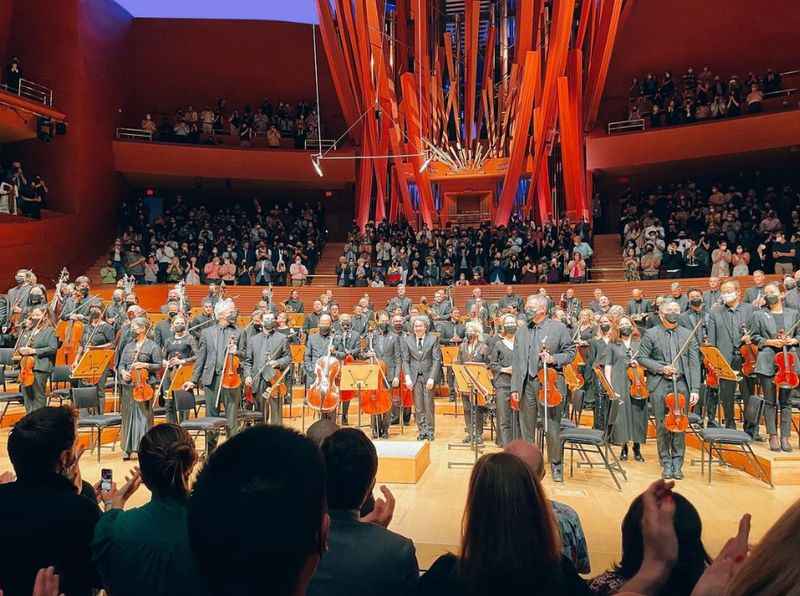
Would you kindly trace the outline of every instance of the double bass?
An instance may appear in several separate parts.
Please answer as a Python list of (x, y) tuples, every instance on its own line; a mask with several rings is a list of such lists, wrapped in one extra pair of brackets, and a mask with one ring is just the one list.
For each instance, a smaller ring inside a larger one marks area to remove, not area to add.
[[(84, 324), (81, 320), (75, 319), (76, 320), (60, 321), (56, 328), (56, 334), (59, 340), (60, 347), (57, 353), (56, 360), (56, 365), (61, 366), (73, 366), (80, 348), (80, 344), (84, 329)], [(78, 311), (92, 302), (88, 301), (74, 310), (72, 314), (78, 314)], [(80, 300), (80, 295), (76, 289), (73, 293), (73, 298), (76, 302)]]
[(370, 358), (369, 362), (373, 365), (377, 365), (378, 375), (379, 376), (377, 389), (362, 391), (360, 399), (360, 408), (365, 414), (374, 415), (381, 415), (391, 410), (392, 405), (391, 386), (386, 376), (386, 372), (387, 366), (384, 360), (378, 361), (374, 355), (374, 348), (373, 341), (374, 331), (369, 334), (369, 352), (373, 354)]
[(341, 366), (339, 360), (332, 355), (333, 345), (333, 334), (331, 336), (326, 356), (322, 356), (316, 361), (314, 372), (315, 377), (307, 392), (307, 402), (309, 407), (321, 411), (331, 411), (336, 409), (340, 401), (339, 388), (337, 381)]

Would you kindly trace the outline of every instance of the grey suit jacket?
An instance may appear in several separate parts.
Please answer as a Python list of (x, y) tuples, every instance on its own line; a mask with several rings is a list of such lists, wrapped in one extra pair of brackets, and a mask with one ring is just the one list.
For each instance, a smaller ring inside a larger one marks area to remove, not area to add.
[(715, 306), (721, 304), (720, 299), (720, 290), (705, 290), (703, 294), (704, 305), (707, 310), (709, 310)]
[[(243, 377), (253, 377), (253, 394), (260, 394), (266, 387), (267, 379), (271, 379), (275, 372), (279, 373), (291, 363), (291, 353), (288, 346), (288, 339), (281, 333), (273, 332), (269, 334), (260, 333), (252, 337), (248, 344), (246, 354), (243, 361)], [(277, 361), (275, 369), (265, 363), (270, 360)]]
[(398, 295), (390, 299), (387, 305), (387, 310), (391, 317), (395, 308), (400, 308), (403, 316), (408, 316), (412, 303), (411, 299), (406, 296), (400, 298)]
[(439, 303), (433, 303), (430, 307), (429, 312), (429, 316), (434, 322), (434, 323), (448, 319), (452, 311), (452, 304), (446, 299)]
[(29, 339), (31, 335), (30, 331), (23, 332), (20, 338), (19, 345), (23, 347), (30, 347), (35, 350), (34, 361), (34, 371), (38, 372), (49, 373), (53, 368), (58, 347), (58, 340), (52, 327), (45, 327), (40, 329), (32, 339)]
[[(672, 382), (660, 373), (664, 366), (669, 365), (672, 360), (667, 358), (669, 347), (667, 331), (662, 324), (649, 329), (643, 334), (636, 359), (650, 373), (647, 377), (648, 390), (652, 393), (659, 393), (664, 395), (672, 390)], [(678, 325), (674, 331), (677, 335), (677, 349), (680, 349), (689, 337), (689, 345), (675, 364), (676, 369), (683, 375), (690, 393), (698, 393), (701, 385), (701, 367), (698, 345), (690, 330)]]
[[(192, 377), (192, 382), (196, 384), (200, 380), (205, 386), (209, 386), (213, 383), (215, 372), (222, 372), (217, 370), (217, 347), (218, 343), (226, 347), (232, 338), (235, 345), (238, 341), (240, 332), (236, 327), (228, 326), (223, 329), (217, 323), (209, 328), (204, 329), (201, 335), (197, 356), (194, 367)], [(220, 334), (224, 334), (224, 341), (219, 343), (219, 338)], [(225, 354), (223, 353), (220, 358)]]
[(326, 355), (333, 339), (332, 333), (325, 336), (318, 333), (308, 335), (304, 359), (304, 365), (307, 375), (307, 379), (309, 383), (313, 382), (316, 363), (319, 358)]
[(702, 310), (698, 313), (690, 309), (682, 313), (679, 318), (679, 326), (692, 330), (698, 322), (698, 318), (702, 318), (702, 321), (695, 331), (695, 338), (699, 345), (707, 335), (708, 317), (708, 313), (704, 310)]
[(153, 339), (158, 346), (163, 349), (167, 342), (172, 338), (173, 334), (171, 327), (171, 320), (167, 318), (158, 322), (155, 326), (153, 334)]
[[(780, 350), (770, 348), (765, 345), (766, 340), (776, 338), (781, 330), (777, 326), (773, 318), (767, 310), (757, 310), (753, 314), (748, 325), (750, 329), (752, 341), (759, 346), (759, 350), (756, 362), (755, 373), (770, 376), (774, 375), (776, 371), (774, 357)], [(795, 327), (788, 336), (800, 339), (800, 324), (796, 325), (800, 312), (790, 308), (784, 307), (784, 330), (788, 332), (790, 328)], [(800, 371), (800, 359), (795, 348), (788, 349), (795, 354), (798, 371)]]
[(418, 377), (423, 377), (423, 382), (433, 378), (434, 383), (438, 380), (441, 368), (441, 349), (437, 340), (433, 335), (427, 332), (423, 339), (422, 350), (418, 350), (416, 336), (412, 334), (403, 336), (400, 341), (404, 374), (410, 376), (414, 383)]
[[(634, 300), (629, 301), (626, 308), (626, 313), (629, 315), (645, 315), (648, 313), (652, 312), (653, 308), (652, 303), (646, 299), (642, 299), (640, 303)], [(638, 324), (644, 325), (645, 317), (642, 317)]]
[[(544, 340), (544, 346), (554, 359), (554, 366), (559, 369), (574, 360), (576, 352), (576, 346), (568, 329), (562, 322), (551, 319), (546, 319), (539, 325), (538, 340)], [(518, 327), (515, 336), (515, 345), (513, 361), (513, 371), (511, 379), (511, 392), (521, 393), (528, 374), (530, 351), (534, 349), (541, 351), (543, 345), (531, 346), (532, 331), (530, 325), (523, 324)]]
[(741, 345), (741, 338), (743, 334), (742, 326), (747, 326), (753, 313), (753, 306), (747, 303), (740, 303), (736, 308), (732, 310), (726, 306), (716, 306), (709, 311), (707, 326), (709, 344), (717, 347), (729, 364), (734, 360), (734, 355)]
[(796, 310), (800, 310), (800, 291), (798, 291), (798, 288), (794, 288), (786, 292), (784, 299), (784, 304), (788, 307)]
[(403, 596), (416, 593), (419, 574), (414, 545), (412, 541), (380, 526), (358, 521), (358, 512), (352, 511), (330, 510), (331, 523), (328, 538), (328, 549), (319, 564), (307, 590), (308, 596)]
[(360, 359), (367, 359), (366, 353), (369, 351), (369, 338), (371, 335), (372, 341), (372, 346), (377, 358), (386, 364), (386, 377), (390, 383), (399, 373), (402, 363), (402, 358), (399, 337), (390, 331), (385, 334), (378, 332), (373, 332), (368, 337), (367, 345), (365, 351), (359, 354)]
[(745, 291), (744, 298), (744, 302), (751, 303), (755, 300), (760, 296), (763, 296), (764, 292), (764, 287), (751, 286)]
[(333, 353), (337, 358), (342, 359), (349, 355), (353, 356), (355, 358), (360, 352), (360, 343), (361, 335), (353, 329), (350, 329), (349, 332), (342, 331), (337, 333), (334, 339), (333, 348)]

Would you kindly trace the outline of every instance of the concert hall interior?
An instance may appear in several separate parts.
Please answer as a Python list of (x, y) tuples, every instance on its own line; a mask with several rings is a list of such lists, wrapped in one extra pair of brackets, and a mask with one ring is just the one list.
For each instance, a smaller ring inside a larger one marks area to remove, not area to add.
[(796, 562), (776, 552), (779, 540), (800, 549), (800, 117), (800, 14), (794, 0), (756, 4), (721, 0), (313, 0), (207, 3), (146, 0), (0, 0), (0, 508), (0, 537), (16, 551), (0, 558), (0, 589), (5, 594), (256, 594), (491, 594), (505, 587), (537, 594), (794, 594), (800, 581)]

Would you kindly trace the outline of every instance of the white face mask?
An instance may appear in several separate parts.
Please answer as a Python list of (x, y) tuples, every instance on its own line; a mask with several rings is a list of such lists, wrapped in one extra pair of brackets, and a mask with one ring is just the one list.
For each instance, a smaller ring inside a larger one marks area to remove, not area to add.
[(728, 292), (722, 294), (722, 299), (723, 299), (725, 303), (730, 303), (734, 302), (737, 298), (737, 296), (738, 296), (736, 292)]

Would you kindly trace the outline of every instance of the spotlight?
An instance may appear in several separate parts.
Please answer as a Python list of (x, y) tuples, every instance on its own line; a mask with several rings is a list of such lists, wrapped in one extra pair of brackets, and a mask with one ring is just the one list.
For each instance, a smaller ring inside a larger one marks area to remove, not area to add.
[(323, 177), (324, 175), (320, 165), (320, 156), (312, 156), (312, 165), (314, 169), (318, 176)]
[(433, 159), (433, 156), (429, 156), (423, 163), (419, 169), (420, 174), (426, 171)]

